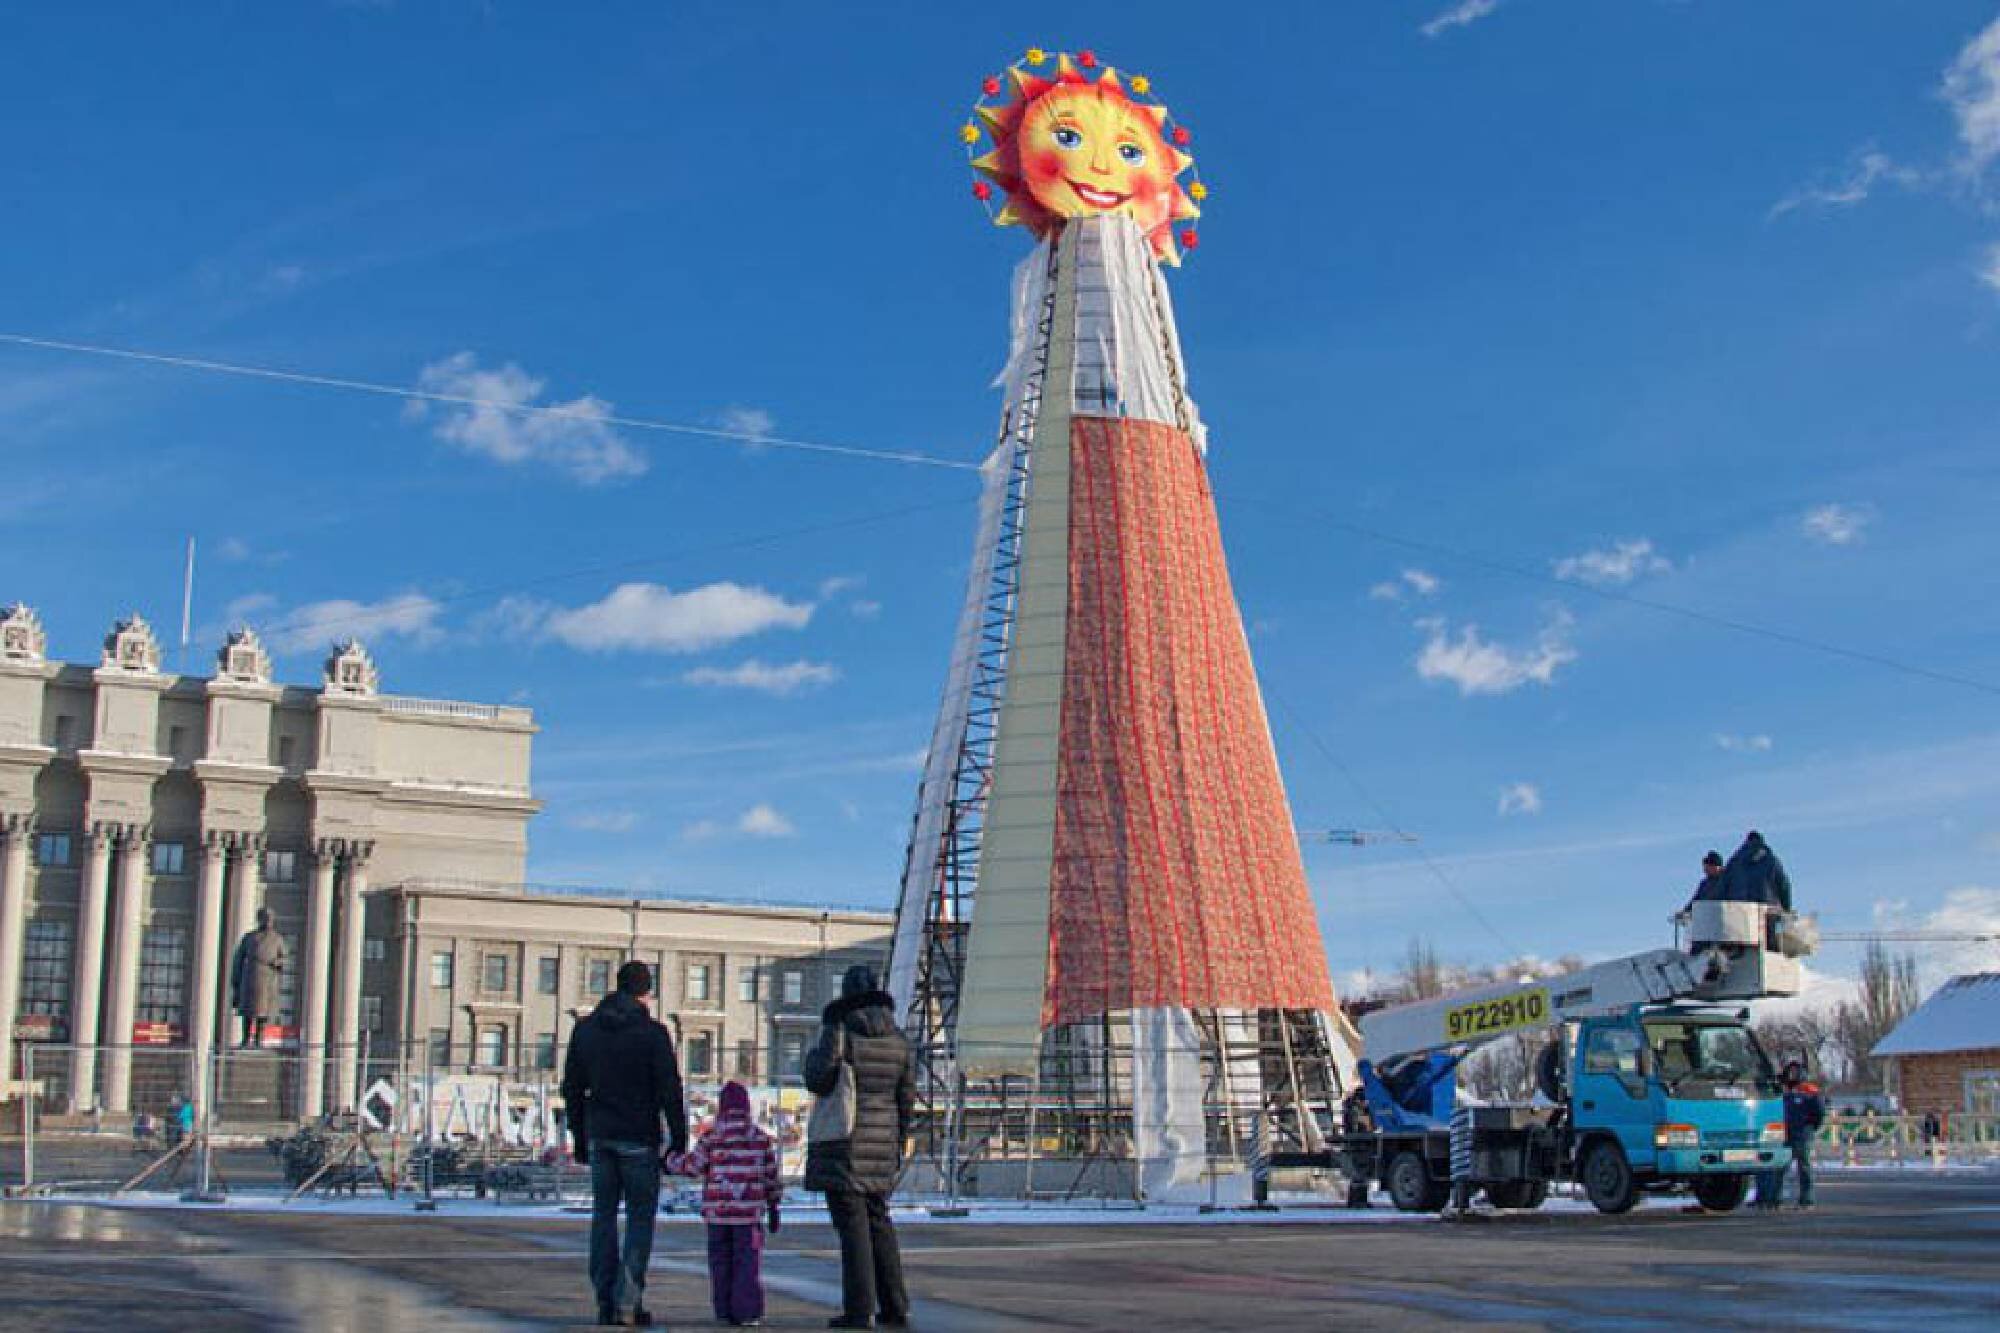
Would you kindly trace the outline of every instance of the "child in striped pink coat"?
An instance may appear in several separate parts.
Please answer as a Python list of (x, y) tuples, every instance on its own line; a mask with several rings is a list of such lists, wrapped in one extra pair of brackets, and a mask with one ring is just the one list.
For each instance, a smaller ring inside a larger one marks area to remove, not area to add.
[(760, 1324), (765, 1306), (759, 1266), (765, 1225), (778, 1230), (781, 1189), (779, 1159), (774, 1142), (752, 1120), (747, 1088), (732, 1080), (721, 1089), (718, 1115), (693, 1149), (664, 1158), (664, 1169), (670, 1174), (694, 1177), (704, 1181), (701, 1210), (707, 1230), (713, 1308), (716, 1320), (738, 1326)]

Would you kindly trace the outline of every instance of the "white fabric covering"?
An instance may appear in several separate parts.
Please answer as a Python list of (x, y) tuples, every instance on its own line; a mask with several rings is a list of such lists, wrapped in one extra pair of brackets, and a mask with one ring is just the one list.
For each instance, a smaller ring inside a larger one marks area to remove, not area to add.
[(1142, 1195), (1147, 1201), (1186, 1202), (1206, 1193), (1206, 1151), (1200, 1032), (1190, 1012), (1178, 1006), (1134, 1009), (1132, 1064), (1133, 1147)]

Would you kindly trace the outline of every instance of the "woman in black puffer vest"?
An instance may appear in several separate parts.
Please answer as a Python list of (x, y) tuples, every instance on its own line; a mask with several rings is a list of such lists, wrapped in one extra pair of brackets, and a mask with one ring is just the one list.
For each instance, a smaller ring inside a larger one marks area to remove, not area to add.
[(895, 1023), (893, 999), (879, 988), (873, 969), (857, 964), (843, 975), (840, 998), (825, 1008), (821, 1036), (805, 1059), (802, 1072), (805, 1088), (818, 1097), (834, 1091), (843, 1061), (854, 1070), (855, 1126), (850, 1139), (808, 1144), (804, 1188), (826, 1194), (830, 1218), (842, 1241), (843, 1314), (829, 1326), (854, 1328), (906, 1326), (909, 1307), (901, 1273), (899, 1250), (886, 1203), (901, 1171), (903, 1143), (909, 1133), (915, 1103), (909, 1043)]

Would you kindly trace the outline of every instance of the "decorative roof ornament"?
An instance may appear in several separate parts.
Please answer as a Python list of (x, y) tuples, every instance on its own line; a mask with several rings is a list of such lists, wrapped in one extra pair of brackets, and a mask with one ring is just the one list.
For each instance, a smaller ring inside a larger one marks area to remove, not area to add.
[(105, 640), (101, 664), (103, 668), (133, 673), (158, 674), (162, 657), (159, 642), (147, 621), (136, 610), (127, 618), (117, 623)]
[(379, 692), (379, 672), (365, 648), (357, 639), (347, 639), (337, 643), (325, 664), (324, 689), (326, 693), (371, 698)]
[(241, 683), (268, 684), (272, 681), (272, 662), (255, 630), (246, 625), (231, 631), (218, 654), (218, 675), (222, 678)]
[[(998, 225), (1025, 225), (1040, 239), (1067, 219), (1122, 213), (1136, 218), (1160, 262), (1179, 263), (1179, 248), (1193, 249), (1200, 239), (1192, 224), (1175, 233), (1175, 224), (1200, 217), (1199, 201), (1209, 193), (1196, 176), (1185, 187), (1178, 178), (1194, 171), (1193, 158), (1181, 150), (1192, 142), (1191, 130), (1173, 120), (1165, 106), (1148, 98), (1152, 82), (1143, 76), (1124, 79), (1090, 51), (1057, 55), (1053, 80), (1029, 71), (1047, 63), (1049, 52), (1032, 47), (1001, 76), (982, 79), (982, 95), (958, 133), (973, 169), (982, 176), (972, 190)], [(990, 202), (996, 186), (1005, 196), (997, 213)], [(981, 153), (982, 137), (991, 145)]]
[(35, 611), (24, 603), (17, 602), (10, 607), (0, 608), (0, 661), (25, 664), (39, 664), (45, 662), (47, 645), (46, 633)]

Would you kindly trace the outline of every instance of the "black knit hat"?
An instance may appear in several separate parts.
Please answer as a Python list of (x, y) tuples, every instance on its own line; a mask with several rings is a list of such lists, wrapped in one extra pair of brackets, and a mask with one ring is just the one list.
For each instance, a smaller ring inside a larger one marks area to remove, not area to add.
[(1706, 866), (1720, 866), (1724, 865), (1724, 860), (1717, 851), (1710, 849), (1703, 858), (1702, 864)]
[(873, 968), (865, 964), (855, 964), (847, 969), (842, 978), (841, 985), (842, 998), (850, 998), (879, 989), (879, 981)]

